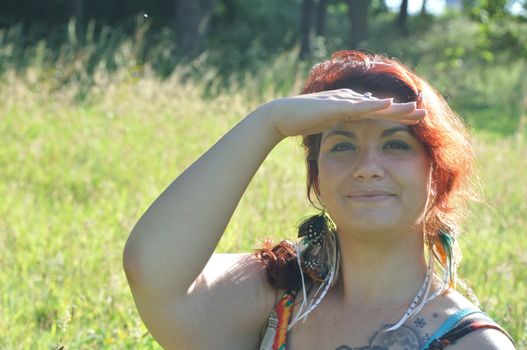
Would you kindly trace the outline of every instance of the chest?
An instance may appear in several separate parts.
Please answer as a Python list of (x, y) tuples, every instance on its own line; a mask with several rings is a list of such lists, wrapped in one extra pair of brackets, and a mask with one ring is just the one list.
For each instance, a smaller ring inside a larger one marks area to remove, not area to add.
[(288, 334), (288, 344), (287, 349), (296, 350), (300, 349), (305, 350), (315, 349), (348, 350), (354, 349), (369, 350), (420, 350), (440, 324), (438, 314), (421, 314), (411, 320), (407, 320), (405, 324), (397, 330), (389, 332), (384, 331), (388, 326), (398, 321), (400, 313), (387, 311), (383, 316), (382, 312), (374, 314), (346, 312), (329, 313), (322, 310), (317, 310), (320, 311), (316, 316), (308, 318), (305, 323), (299, 322)]

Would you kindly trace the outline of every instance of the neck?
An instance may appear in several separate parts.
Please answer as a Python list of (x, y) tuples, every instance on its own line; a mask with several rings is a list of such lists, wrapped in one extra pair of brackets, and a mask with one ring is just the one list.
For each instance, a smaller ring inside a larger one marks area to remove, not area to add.
[(361, 237), (343, 232), (339, 232), (339, 237), (341, 257), (339, 288), (340, 294), (345, 303), (354, 305), (387, 306), (408, 305), (413, 299), (423, 283), (427, 267), (424, 255), (424, 246), (422, 234), (417, 231), (395, 235), (398, 238), (378, 238), (374, 239)]

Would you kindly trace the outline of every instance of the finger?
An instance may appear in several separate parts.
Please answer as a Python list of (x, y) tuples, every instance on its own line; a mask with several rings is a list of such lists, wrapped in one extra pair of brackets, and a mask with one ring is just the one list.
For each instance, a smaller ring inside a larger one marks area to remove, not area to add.
[(419, 120), (413, 120), (399, 119), (401, 120), (397, 120), (397, 122), (402, 124), (405, 125), (415, 125), (419, 123)]
[(415, 109), (415, 110), (409, 113), (402, 115), (398, 116), (394, 116), (393, 118), (390, 119), (401, 120), (419, 120), (425, 117), (426, 115), (426, 110), (422, 109)]
[(375, 97), (370, 93), (366, 93), (362, 94), (350, 89), (344, 89), (333, 90), (339, 96), (350, 97), (358, 98), (366, 100), (377, 99), (375, 100), (379, 99)]
[(385, 117), (381, 116), (377, 116), (373, 119), (380, 119), (391, 120), (400, 122), (401, 121), (418, 121), (422, 119), (426, 116), (426, 111), (422, 110), (416, 110), (412, 112), (404, 115)]
[(407, 120), (419, 120), (425, 117), (427, 113), (426, 109), (415, 109), (414, 111), (408, 114), (404, 115), (396, 119)]
[(390, 108), (385, 111), (380, 111), (380, 113), (390, 114), (395, 116), (396, 115), (402, 115), (411, 113), (416, 110), (417, 107), (416, 102), (409, 102), (407, 103), (397, 103), (393, 104)]
[(401, 116), (397, 118), (393, 117), (389, 118), (384, 118), (376, 116), (375, 118), (366, 117), (363, 119), (381, 119), (394, 121), (405, 125), (414, 125), (418, 123), (427, 114), (423, 112), (425, 111), (419, 110), (417, 110), (413, 112), (412, 113)]
[[(358, 93), (354, 93), (354, 97), (357, 98), (362, 101), (371, 101), (380, 100), (382, 99), (375, 96), (368, 92), (367, 92), (362, 94)], [(385, 99), (391, 99), (393, 102), (393, 98), (382, 98)]]
[(348, 115), (356, 116), (368, 114), (375, 112), (377, 112), (391, 108), (393, 105), (393, 101), (392, 97), (387, 99), (375, 100), (365, 100), (358, 102), (354, 102), (351, 106), (350, 111), (346, 111)]
[(416, 109), (414, 103), (407, 104), (402, 104), (394, 105), (387, 109), (378, 111), (374, 111), (364, 116), (368, 118), (387, 119), (419, 119), (423, 118), (426, 114), (426, 110), (422, 109)]
[(396, 116), (390, 116), (386, 117), (382, 115), (366, 115), (362, 118), (367, 119), (374, 119), (389, 120), (398, 122), (402, 124), (409, 125), (415, 125), (426, 116), (426, 110), (416, 110), (412, 112), (404, 115)]
[(427, 115), (427, 110), (425, 109), (417, 109), (415, 110), (416, 116), (416, 118), (422, 119), (423, 118)]

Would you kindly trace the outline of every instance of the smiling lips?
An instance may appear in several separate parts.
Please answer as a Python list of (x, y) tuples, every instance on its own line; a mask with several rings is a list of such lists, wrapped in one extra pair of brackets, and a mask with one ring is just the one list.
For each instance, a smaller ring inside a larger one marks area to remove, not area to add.
[(355, 201), (368, 202), (384, 201), (396, 196), (392, 193), (387, 191), (381, 190), (358, 190), (350, 193), (345, 196)]

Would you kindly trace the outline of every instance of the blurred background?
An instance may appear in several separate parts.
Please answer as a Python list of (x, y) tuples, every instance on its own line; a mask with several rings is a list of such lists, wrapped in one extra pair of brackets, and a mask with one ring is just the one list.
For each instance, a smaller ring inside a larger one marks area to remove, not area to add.
[[(298, 93), (311, 66), (341, 49), (363, 49), (392, 56), (411, 67), (438, 89), (469, 126), (478, 155), (474, 181), (483, 201), (471, 204), (460, 242), (465, 256), (459, 271), (474, 290), (486, 312), (507, 329), (517, 341), (518, 349), (527, 349), (527, 237), (527, 180), (527, 0), (263, 0), (68, 0), (0, 0), (0, 349), (160, 349), (139, 319), (122, 269), (121, 258), (126, 238), (139, 217), (171, 181), (257, 105), (274, 98)], [(295, 225), (312, 210), (305, 200), (305, 172), (298, 140), (289, 138), (276, 147), (265, 161), (248, 188), (217, 250), (223, 252), (248, 252), (259, 246), (265, 237), (294, 238)]]
[[(26, 74), (28, 69), (39, 69), (38, 77), (57, 87), (74, 82), (80, 100), (96, 83), (96, 74), (127, 70), (133, 77), (140, 77), (148, 68), (159, 78), (167, 78), (177, 70), (181, 78), (198, 80), (205, 85), (206, 93), (214, 95), (235, 83), (242, 83), (250, 77), (259, 76), (258, 94), (272, 89), (286, 95), (295, 89), (295, 75), (305, 76), (311, 64), (327, 57), (335, 50), (361, 48), (394, 56), (426, 76), (448, 96), (456, 96), (455, 105), (462, 109), (499, 109), (502, 113), (519, 115), (525, 108), (524, 62), (527, 56), (527, 2), (523, 0), (375, 0), (267, 0), (155, 0), (151, 1), (125, 0), (108, 1), (100, 0), (50, 0), (45, 2), (32, 0), (3, 0), (0, 4), (0, 73)], [(495, 126), (508, 133), (517, 126), (513, 121)]]

